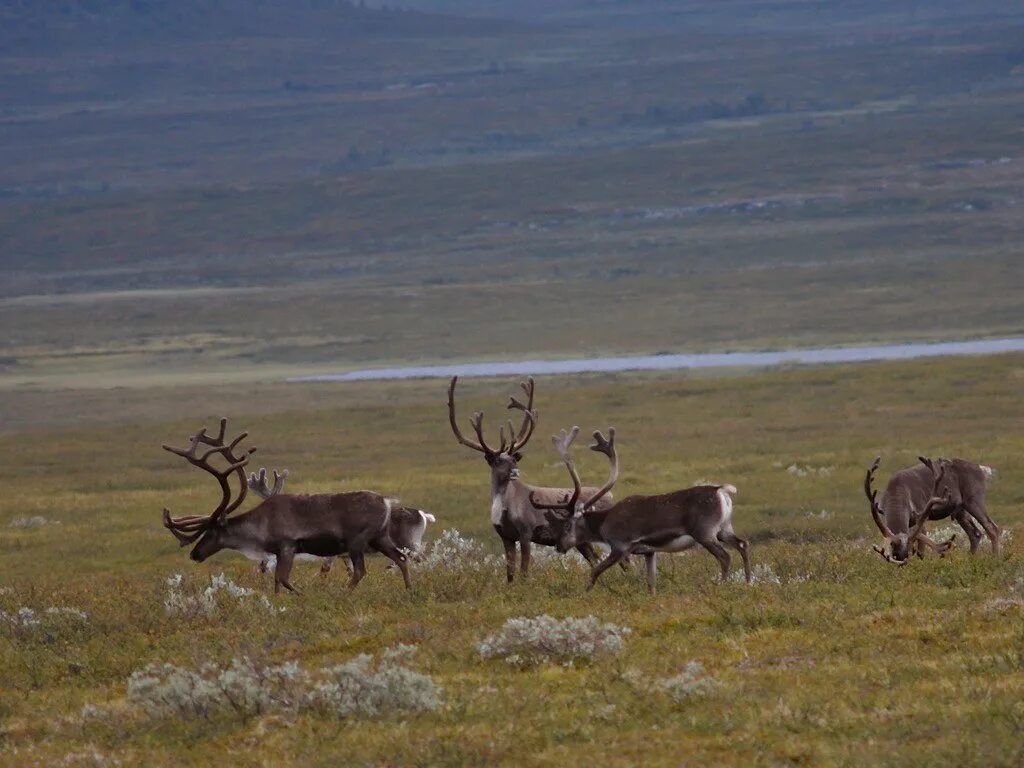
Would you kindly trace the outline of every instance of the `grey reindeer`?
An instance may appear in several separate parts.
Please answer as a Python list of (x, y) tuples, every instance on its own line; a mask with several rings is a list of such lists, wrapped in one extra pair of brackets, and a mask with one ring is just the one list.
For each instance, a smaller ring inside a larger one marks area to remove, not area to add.
[[(520, 569), (523, 577), (527, 576), (531, 558), (531, 545), (555, 546), (557, 542), (553, 536), (543, 510), (532, 502), (533, 497), (550, 503), (568, 494), (568, 489), (532, 486), (521, 479), (518, 465), (522, 458), (522, 451), (530, 440), (536, 425), (537, 413), (533, 407), (535, 384), (532, 378), (520, 384), (528, 400), (525, 404), (513, 397), (509, 399), (508, 409), (520, 411), (524, 417), (517, 432), (510, 420), (507, 425), (508, 439), (506, 444), (505, 426), (499, 429), (500, 444), (497, 450), (490, 448), (483, 437), (482, 412), (475, 412), (470, 421), (477, 438), (476, 442), (466, 438), (459, 429), (456, 416), (455, 401), (456, 376), (451, 379), (447, 401), (450, 426), (458, 443), (482, 453), (490, 469), (491, 522), (502, 541), (506, 558), (506, 575), (509, 583), (514, 581), (516, 569), (516, 544), (519, 544), (521, 559)], [(580, 542), (576, 549), (593, 565), (599, 558), (589, 542)], [(610, 498), (601, 500), (599, 508), (606, 508), (610, 503)], [(598, 489), (586, 489), (593, 494)]]
[(926, 535), (926, 525), (930, 521), (952, 518), (964, 531), (969, 541), (971, 554), (975, 554), (984, 535), (988, 535), (995, 555), (1000, 553), (1001, 532), (988, 513), (985, 502), (986, 480), (994, 473), (990, 467), (958, 458), (933, 460), (919, 456), (920, 463), (892, 474), (880, 499), (873, 488), (874, 476), (882, 462), (879, 455), (866, 472), (864, 491), (868, 499), (872, 518), (885, 540), (886, 548), (873, 546), (874, 550), (888, 562), (905, 565), (913, 553), (923, 557), (926, 546), (942, 556), (955, 545), (954, 537), (945, 542), (936, 543)]
[[(436, 522), (436, 516), (422, 509), (400, 506), (392, 509), (388, 526), (389, 536), (394, 544), (409, 557), (416, 561), (422, 550), (422, 541), (429, 524)], [(250, 473), (247, 483), (249, 490), (265, 500), (282, 492), (289, 473), (287, 469), (280, 472), (273, 470), (274, 482), (272, 487), (269, 483), (266, 468), (261, 467), (258, 473)], [(295, 560), (321, 560), (320, 574), (325, 575), (332, 569), (335, 556), (321, 558), (313, 555), (298, 554)], [(264, 573), (276, 567), (276, 557), (254, 555), (251, 559), (259, 559), (258, 567), (260, 572)], [(352, 568), (350, 558), (343, 556), (347, 571), (351, 574)]]
[(601, 496), (613, 486), (618, 476), (619, 461), (615, 443), (615, 429), (610, 427), (607, 440), (598, 430), (592, 433), (596, 443), (589, 448), (606, 456), (610, 464), (609, 479), (597, 493), (588, 493), (583, 489), (570, 450), (580, 428), (574, 426), (569, 432), (563, 430), (551, 439), (575, 486), (571, 496), (553, 504), (534, 499), (534, 504), (544, 509), (557, 539), (560, 552), (583, 543), (604, 543), (611, 548), (610, 556), (592, 568), (587, 590), (592, 589), (603, 572), (634, 553), (644, 555), (648, 588), (651, 594), (656, 592), (657, 553), (684, 551), (698, 544), (715, 556), (720, 565), (722, 581), (729, 576), (730, 555), (722, 544), (735, 548), (742, 557), (746, 582), (752, 581), (748, 542), (735, 534), (732, 526), (734, 485), (704, 485), (657, 495), (636, 495), (627, 497), (604, 509), (596, 508)]
[[(352, 562), (353, 570), (349, 585), (354, 588), (365, 575), (364, 555), (377, 550), (393, 561), (402, 572), (406, 588), (411, 588), (406, 557), (389, 538), (388, 525), (393, 510), (399, 506), (398, 500), (369, 491), (304, 495), (279, 494), (269, 497), (252, 510), (232, 517), (228, 516), (243, 503), (249, 490), (244, 470), (256, 448), (249, 448), (239, 455), (235, 451), (248, 434), (244, 431), (229, 443), (225, 442), (227, 419), (223, 418), (217, 437), (208, 436), (205, 428), (189, 438), (189, 447), (182, 449), (164, 445), (164, 449), (187, 460), (192, 465), (212, 475), (220, 486), (222, 498), (212, 513), (173, 518), (166, 507), (163, 512), (163, 524), (183, 546), (195, 543), (189, 557), (199, 563), (223, 549), (237, 550), (256, 558), (276, 556), (275, 593), (282, 587), (297, 592), (289, 579), (295, 557), (304, 554), (325, 557), (347, 554)], [(237, 477), (240, 489), (235, 497), (228, 480)], [(218, 468), (213, 462), (217, 456), (224, 467)]]

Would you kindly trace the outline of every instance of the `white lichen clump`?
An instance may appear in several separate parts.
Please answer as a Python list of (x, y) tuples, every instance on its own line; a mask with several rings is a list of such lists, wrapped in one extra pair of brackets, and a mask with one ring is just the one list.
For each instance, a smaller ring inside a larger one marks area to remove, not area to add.
[(9, 527), (14, 528), (28, 528), (28, 529), (41, 527), (49, 525), (59, 525), (60, 521), (48, 519), (42, 516), (36, 516), (15, 518), (10, 522)]
[(285, 610), (275, 608), (266, 595), (236, 584), (222, 573), (211, 577), (211, 584), (200, 592), (186, 593), (183, 586), (183, 578), (181, 574), (175, 574), (165, 579), (168, 590), (164, 603), (165, 613), (169, 616), (181, 616), (185, 617), (204, 616), (209, 617), (217, 614), (220, 607), (219, 598), (226, 596), (238, 602), (250, 601), (271, 613)]
[(824, 466), (816, 467), (809, 465), (801, 465), (794, 463), (787, 467), (786, 471), (793, 476), (802, 478), (811, 476), (826, 477), (830, 476), (835, 470), (835, 466)]
[(531, 565), (542, 569), (554, 567), (566, 570), (589, 566), (585, 558), (576, 549), (563, 554), (558, 552), (556, 548), (545, 546), (534, 546), (531, 550)]
[(462, 536), (457, 529), (445, 529), (438, 537), (426, 547), (416, 561), (416, 567), (425, 570), (432, 570), (440, 568), (472, 568), (491, 567), (498, 564), (498, 559), (493, 555), (487, 554), (484, 546), (476, 540)]
[(590, 660), (604, 654), (618, 653), (623, 646), (625, 636), (632, 630), (610, 623), (602, 623), (595, 617), (557, 619), (546, 614), (531, 618), (522, 617), (507, 620), (501, 631), (478, 644), (478, 653), (485, 658), (502, 658), (513, 666), (526, 667), (552, 662), (571, 665), (577, 660)]
[(69, 620), (77, 624), (80, 623), (84, 624), (88, 622), (88, 614), (78, 608), (61, 606), (47, 608), (41, 612), (28, 607), (22, 607), (13, 613), (0, 610), (0, 625), (5, 625), (16, 630), (33, 630), (43, 628), (46, 623), (52, 629), (59, 625), (62, 620)]
[(682, 672), (676, 676), (658, 681), (658, 686), (677, 703), (683, 703), (691, 699), (705, 696), (715, 688), (716, 684), (715, 680), (708, 675), (703, 665), (696, 661), (690, 661)]
[(270, 713), (292, 714), (311, 710), (336, 717), (365, 716), (372, 717), (395, 711), (434, 711), (440, 706), (441, 690), (430, 676), (410, 670), (404, 663), (416, 650), (414, 646), (399, 646), (384, 652), (378, 661), (369, 655), (361, 655), (343, 664), (308, 673), (295, 662), (272, 666), (254, 664), (248, 657), (234, 659), (226, 668), (208, 664), (195, 671), (170, 664), (150, 665), (132, 674), (127, 683), (128, 702), (152, 717), (206, 718), (224, 714), (247, 718)]
[(985, 608), (990, 611), (1001, 612), (1012, 609), (1024, 608), (1024, 572), (1019, 574), (1010, 588), (1010, 593), (1008, 596), (995, 598), (989, 601), (985, 604)]
[[(771, 565), (763, 563), (755, 563), (751, 569), (751, 584), (759, 584), (776, 585), (801, 583), (808, 580), (807, 576), (797, 574), (784, 578), (775, 573)], [(745, 574), (741, 568), (730, 573), (728, 580), (733, 583), (745, 583)]]

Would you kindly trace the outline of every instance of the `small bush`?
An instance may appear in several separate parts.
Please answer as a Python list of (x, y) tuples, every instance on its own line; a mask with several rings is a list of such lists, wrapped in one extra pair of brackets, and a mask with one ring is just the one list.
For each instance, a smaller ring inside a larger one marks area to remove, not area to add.
[(527, 667), (553, 662), (571, 665), (577, 660), (590, 660), (600, 655), (615, 653), (621, 650), (625, 636), (632, 630), (611, 623), (603, 624), (595, 617), (557, 619), (546, 614), (532, 618), (523, 617), (508, 619), (500, 632), (483, 640), (478, 646), (478, 651), (483, 658), (500, 657), (513, 666)]
[(199, 616), (211, 617), (219, 612), (224, 595), (238, 602), (248, 601), (263, 608), (270, 613), (277, 613), (285, 608), (275, 608), (266, 595), (238, 585), (223, 574), (212, 576), (210, 585), (201, 591), (193, 590), (190, 594), (185, 591), (182, 574), (175, 574), (165, 580), (168, 590), (164, 603), (165, 613), (169, 616), (194, 617)]
[(487, 554), (484, 545), (473, 539), (463, 537), (457, 529), (445, 529), (440, 536), (428, 545), (416, 562), (416, 567), (425, 570), (432, 570), (440, 568), (455, 569), (478, 568), (489, 568), (498, 565), (499, 559), (493, 555)]
[(696, 661), (690, 661), (682, 672), (676, 676), (658, 681), (658, 686), (672, 698), (676, 703), (683, 703), (694, 698), (705, 696), (712, 691), (717, 684), (707, 673), (703, 665)]
[(303, 711), (318, 711), (335, 717), (378, 716), (394, 711), (431, 711), (439, 708), (441, 690), (429, 676), (408, 669), (403, 663), (415, 650), (411, 645), (385, 651), (379, 662), (369, 655), (361, 655), (344, 664), (309, 673), (293, 662), (275, 666), (257, 665), (247, 657), (235, 659), (224, 669), (210, 663), (194, 671), (170, 664), (150, 665), (133, 673), (127, 683), (128, 702), (152, 717), (206, 718), (227, 714), (246, 719), (268, 713), (294, 714)]

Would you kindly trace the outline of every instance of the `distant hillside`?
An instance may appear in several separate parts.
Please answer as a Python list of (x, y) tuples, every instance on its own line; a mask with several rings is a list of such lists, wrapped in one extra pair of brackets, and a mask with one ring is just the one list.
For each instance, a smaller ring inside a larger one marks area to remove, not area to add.
[(480, 31), (485, 22), (443, 16), (411, 10), (366, 7), (343, 0), (132, 0), (66, 0), (39, 2), (35, 0), (0, 0), (0, 47), (6, 51), (32, 49), (55, 45), (101, 45), (147, 40), (206, 39), (273, 36), (344, 37), (378, 35), (403, 35), (472, 34)]

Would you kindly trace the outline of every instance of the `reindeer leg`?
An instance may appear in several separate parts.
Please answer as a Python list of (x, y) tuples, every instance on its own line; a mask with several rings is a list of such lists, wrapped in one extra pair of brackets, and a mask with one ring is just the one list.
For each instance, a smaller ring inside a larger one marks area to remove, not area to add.
[(725, 582), (729, 574), (729, 567), (731, 559), (728, 553), (715, 537), (707, 535), (701, 538), (694, 537), (696, 541), (717, 558), (721, 569), (721, 581)]
[(406, 589), (411, 589), (411, 584), (407, 562), (407, 558), (394, 544), (390, 539), (386, 537), (374, 543), (374, 547), (387, 557), (401, 570)]
[(528, 572), (531, 559), (532, 539), (532, 532), (520, 532), (519, 541), (521, 560), (520, 567), (521, 575), (524, 579), (528, 576)]
[(599, 559), (593, 546), (588, 542), (584, 542), (577, 545), (576, 548), (592, 567), (599, 561)]
[(277, 564), (275, 572), (275, 594), (279, 592), (280, 585), (292, 592), (298, 594), (298, 590), (292, 586), (288, 579), (293, 566), (295, 550), (293, 545), (287, 545), (281, 548), (277, 556)]
[(976, 554), (980, 542), (984, 534), (964, 507), (960, 505), (951, 517), (962, 527), (969, 541), (970, 553), (972, 555)]
[(728, 530), (724, 529), (718, 533), (718, 539), (731, 546), (740, 553), (743, 563), (746, 584), (750, 584), (752, 579), (752, 575), (748, 549), (749, 549), (749, 542), (737, 536), (730, 527)]
[(993, 553), (998, 556), (1001, 550), (1001, 531), (988, 514), (984, 502), (976, 499), (965, 500), (964, 505), (970, 515), (982, 526), (992, 545)]
[(506, 563), (507, 582), (511, 584), (514, 580), (516, 569), (516, 541), (513, 539), (502, 538), (505, 553)]
[(656, 592), (657, 567), (656, 560), (656, 552), (644, 553), (646, 572), (646, 577), (649, 593), (653, 596)]
[(602, 561), (592, 569), (590, 579), (586, 591), (591, 591), (602, 573), (629, 555), (629, 549), (623, 549), (617, 550), (613, 548), (608, 557)]
[(354, 551), (350, 549), (349, 554), (353, 569), (351, 577), (348, 585), (350, 589), (354, 589), (365, 575), (364, 553), (361, 551)]

